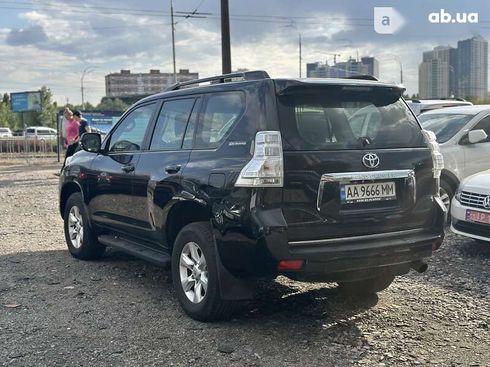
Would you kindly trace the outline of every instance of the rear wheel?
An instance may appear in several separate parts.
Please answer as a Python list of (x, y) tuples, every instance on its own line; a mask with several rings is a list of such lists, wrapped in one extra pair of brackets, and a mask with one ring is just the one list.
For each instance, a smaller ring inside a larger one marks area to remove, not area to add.
[(172, 275), (173, 283), (180, 305), (189, 316), (200, 321), (209, 321), (229, 318), (234, 309), (234, 303), (223, 300), (220, 294), (216, 255), (213, 236), (208, 222), (196, 222), (185, 226), (179, 233), (176, 239), (172, 253)]
[(362, 296), (376, 293), (384, 290), (390, 286), (394, 279), (394, 276), (390, 274), (384, 274), (377, 277), (349, 282), (339, 282), (339, 287), (342, 292), (347, 295), (352, 296)]
[(64, 215), (64, 225), (65, 237), (68, 248), (72, 256), (79, 259), (86, 260), (90, 260), (100, 258), (103, 254), (105, 250), (105, 246), (99, 243), (89, 221), (81, 194), (78, 192), (72, 194), (68, 199), (65, 206)]

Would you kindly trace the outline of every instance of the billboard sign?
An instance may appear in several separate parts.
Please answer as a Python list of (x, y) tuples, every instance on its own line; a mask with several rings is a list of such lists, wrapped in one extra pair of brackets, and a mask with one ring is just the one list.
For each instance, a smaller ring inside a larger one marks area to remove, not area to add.
[(10, 95), (12, 112), (41, 111), (41, 91), (33, 91), (31, 92), (25, 92), (11, 93)]

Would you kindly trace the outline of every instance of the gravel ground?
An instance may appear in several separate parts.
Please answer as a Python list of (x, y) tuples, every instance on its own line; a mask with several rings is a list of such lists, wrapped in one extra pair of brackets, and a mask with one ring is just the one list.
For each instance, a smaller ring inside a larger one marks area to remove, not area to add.
[(0, 364), (10, 366), (81, 366), (96, 365), (119, 366), (297, 366), (408, 366), (419, 365), (442, 366), (490, 366), (490, 246), (449, 234), (442, 248), (430, 262), (429, 270), (423, 275), (414, 273), (398, 278), (390, 288), (376, 296), (361, 301), (343, 299), (334, 285), (298, 283), (280, 277), (275, 283), (259, 285), (257, 298), (230, 322), (206, 324), (193, 321), (181, 312), (165, 271), (119, 252), (109, 251), (101, 261), (84, 262), (73, 259), (65, 248), (61, 219), (57, 209), (57, 179), (53, 174), (58, 168), (56, 164), (44, 161), (40, 164), (0, 165)]

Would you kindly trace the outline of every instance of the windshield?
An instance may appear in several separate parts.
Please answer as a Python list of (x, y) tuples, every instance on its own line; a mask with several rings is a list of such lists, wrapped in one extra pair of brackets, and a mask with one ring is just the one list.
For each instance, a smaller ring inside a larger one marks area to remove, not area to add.
[(466, 114), (454, 114), (441, 113), (437, 114), (423, 114), (418, 117), (421, 124), (424, 129), (434, 132), (436, 136), (438, 143), (443, 143), (449, 140), (467, 124), (474, 116)]
[(418, 147), (424, 146), (420, 127), (405, 103), (392, 91), (381, 88), (343, 88), (338, 86), (320, 90), (304, 91), (279, 97), (279, 115), (285, 150), (326, 150), (371, 149)]

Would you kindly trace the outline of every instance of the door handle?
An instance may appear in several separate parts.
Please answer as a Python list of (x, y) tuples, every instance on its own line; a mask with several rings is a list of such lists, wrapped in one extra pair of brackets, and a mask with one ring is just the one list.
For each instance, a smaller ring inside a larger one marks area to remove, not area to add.
[(121, 170), (127, 173), (133, 172), (135, 169), (135, 168), (134, 164), (130, 163), (132, 164), (129, 164), (122, 166)]
[(165, 172), (169, 174), (175, 174), (179, 172), (181, 168), (181, 165), (170, 165), (166, 167), (165, 168)]

